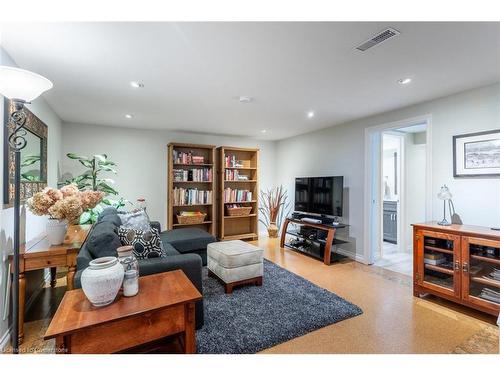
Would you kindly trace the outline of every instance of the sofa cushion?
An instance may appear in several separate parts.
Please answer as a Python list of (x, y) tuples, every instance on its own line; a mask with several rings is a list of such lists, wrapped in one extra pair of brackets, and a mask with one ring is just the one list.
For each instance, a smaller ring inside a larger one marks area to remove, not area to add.
[(116, 232), (116, 228), (114, 224), (110, 222), (101, 222), (96, 224), (90, 233), (86, 243), (87, 249), (93, 258), (93, 259), (108, 256), (117, 256), (116, 249), (122, 245)]
[(232, 241), (218, 242), (209, 244), (207, 250), (209, 266), (212, 259), (221, 266), (225, 268), (236, 268), (254, 264), (263, 264), (263, 250), (255, 246), (240, 240), (236, 240)]
[(99, 224), (100, 223), (104, 222), (108, 222), (112, 223), (115, 227), (118, 227), (122, 225), (120, 217), (116, 214), (108, 214), (104, 216), (100, 216), (98, 219)]
[(165, 252), (162, 246), (159, 232), (154, 228), (144, 231), (128, 228), (120, 227), (118, 230), (118, 234), (122, 245), (130, 245), (134, 247), (134, 254), (137, 259), (145, 259), (156, 258), (165, 256)]
[(179, 229), (175, 229), (167, 231), (161, 233), (161, 238), (163, 242), (168, 242), (173, 246), (181, 253), (186, 253), (206, 249), (208, 244), (216, 241), (215, 237), (203, 230), (198, 228), (183, 228)]
[(181, 254), (169, 243), (162, 242), (162, 246), (166, 256), (172, 256)]

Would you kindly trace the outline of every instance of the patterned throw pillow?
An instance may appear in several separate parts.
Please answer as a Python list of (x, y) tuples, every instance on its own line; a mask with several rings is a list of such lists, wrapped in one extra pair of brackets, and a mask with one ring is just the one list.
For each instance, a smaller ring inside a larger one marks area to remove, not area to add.
[(149, 218), (147, 214), (144, 210), (140, 210), (132, 212), (126, 213), (119, 212), (118, 215), (120, 217), (123, 227), (126, 228), (144, 231), (148, 231), (150, 227), (150, 222)]
[(162, 257), (166, 256), (162, 246), (159, 232), (156, 228), (151, 228), (146, 231), (132, 229), (121, 226), (118, 231), (118, 235), (123, 246), (124, 245), (130, 245), (134, 247), (134, 254), (137, 259), (144, 259)]

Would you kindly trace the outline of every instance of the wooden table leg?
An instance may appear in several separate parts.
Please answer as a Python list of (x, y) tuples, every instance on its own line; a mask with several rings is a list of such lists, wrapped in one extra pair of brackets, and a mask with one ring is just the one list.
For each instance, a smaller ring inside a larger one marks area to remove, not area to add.
[(76, 268), (75, 266), (70, 266), (68, 267), (67, 280), (67, 290), (73, 290), (74, 288), (74, 279)]
[(286, 218), (283, 224), (280, 241), (280, 247), (283, 248), (285, 243), (286, 234), (287, 228), (289, 224), (290, 220)]
[(186, 354), (196, 354), (195, 324), (195, 304), (192, 302), (185, 305), (185, 319), (184, 344), (184, 350)]
[(331, 264), (331, 248), (333, 240), (334, 240), (335, 230), (334, 228), (328, 230), (328, 233), (325, 246), (324, 257), (324, 264), (329, 265)]
[(50, 282), (50, 286), (53, 288), (56, 286), (57, 282), (57, 268), (55, 267), (51, 267), (50, 270), (51, 278)]
[(24, 273), (20, 273), (19, 276), (19, 321), (18, 319), (19, 325), (19, 331), (18, 336), (19, 340), (19, 344), (23, 344), (22, 343), (24, 339), (24, 325), (25, 303), (25, 299), (26, 281)]

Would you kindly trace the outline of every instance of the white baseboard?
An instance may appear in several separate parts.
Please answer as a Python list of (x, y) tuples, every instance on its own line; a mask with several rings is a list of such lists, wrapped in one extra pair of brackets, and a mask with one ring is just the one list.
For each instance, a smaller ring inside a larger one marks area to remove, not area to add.
[(11, 327), (9, 327), (2, 337), (0, 339), (0, 354), (3, 353), (8, 344), (10, 343)]
[(351, 251), (345, 250), (337, 247), (334, 251), (340, 254), (356, 261), (364, 264), (368, 264), (365, 259), (364, 256)]

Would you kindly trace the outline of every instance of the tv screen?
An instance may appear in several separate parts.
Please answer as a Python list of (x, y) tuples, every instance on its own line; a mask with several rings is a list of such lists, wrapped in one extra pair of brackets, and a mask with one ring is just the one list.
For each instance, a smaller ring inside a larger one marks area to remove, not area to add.
[(296, 178), (295, 185), (295, 211), (320, 215), (337, 216), (342, 216), (343, 206), (343, 176), (332, 176), (328, 177), (312, 177)]

